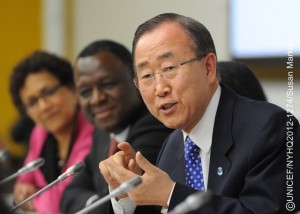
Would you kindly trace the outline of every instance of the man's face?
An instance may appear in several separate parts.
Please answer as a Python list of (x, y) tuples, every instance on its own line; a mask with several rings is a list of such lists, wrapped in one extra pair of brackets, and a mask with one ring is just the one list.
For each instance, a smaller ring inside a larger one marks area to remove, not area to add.
[(195, 51), (192, 48), (192, 41), (180, 25), (174, 22), (168, 22), (160, 25), (153, 30), (142, 35), (137, 43), (135, 51), (135, 65), (138, 78), (141, 84), (141, 78), (148, 77), (144, 74), (155, 73), (155, 78), (151, 84), (147, 83), (146, 87), (139, 85), (140, 92), (144, 101), (151, 113), (169, 128), (180, 128), (188, 132), (193, 128), (202, 117), (211, 98), (217, 86), (216, 73), (216, 58), (214, 54), (209, 54), (202, 59), (179, 66), (177, 70), (176, 75), (168, 78), (158, 73), (169, 69), (170, 65), (178, 65), (183, 62), (190, 60), (196, 57)]
[(84, 57), (78, 59), (75, 66), (75, 75), (74, 75), (79, 98), (79, 102), (87, 120), (91, 123), (104, 130), (117, 133), (126, 127), (130, 118), (132, 110), (134, 110), (139, 103), (138, 95), (126, 66), (116, 56), (109, 52), (101, 52), (92, 56)]

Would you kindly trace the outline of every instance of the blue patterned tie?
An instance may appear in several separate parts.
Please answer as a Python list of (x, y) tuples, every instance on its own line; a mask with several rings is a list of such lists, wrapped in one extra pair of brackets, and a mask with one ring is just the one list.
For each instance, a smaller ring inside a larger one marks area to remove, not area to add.
[(205, 190), (204, 183), (203, 175), (202, 166), (200, 155), (200, 150), (198, 146), (193, 143), (191, 139), (187, 136), (185, 143), (185, 151), (186, 171), (186, 184), (191, 187), (200, 191), (204, 191)]

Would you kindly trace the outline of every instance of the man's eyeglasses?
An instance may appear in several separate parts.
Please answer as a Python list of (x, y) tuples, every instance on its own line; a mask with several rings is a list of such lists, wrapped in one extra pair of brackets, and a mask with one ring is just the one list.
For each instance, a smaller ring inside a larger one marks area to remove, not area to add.
[(174, 78), (177, 74), (177, 72), (181, 66), (201, 59), (206, 56), (205, 54), (201, 54), (201, 55), (191, 59), (178, 64), (174, 63), (170, 63), (170, 65), (162, 69), (157, 69), (161, 71), (157, 72), (142, 72), (133, 79), (134, 83), (138, 89), (144, 89), (150, 87), (153, 83), (155, 79), (155, 74), (158, 74), (165, 79), (169, 80), (170, 79)]
[(59, 85), (56, 85), (50, 88), (47, 88), (43, 90), (42, 91), (40, 95), (35, 97), (31, 97), (25, 105), (26, 109), (31, 109), (36, 106), (37, 106), (38, 101), (41, 97), (42, 98), (46, 100), (48, 99), (55, 94), (62, 85), (58, 84)]

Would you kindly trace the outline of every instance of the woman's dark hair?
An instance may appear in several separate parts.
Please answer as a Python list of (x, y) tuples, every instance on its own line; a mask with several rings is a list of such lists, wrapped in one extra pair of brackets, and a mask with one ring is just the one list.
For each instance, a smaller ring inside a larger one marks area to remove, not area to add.
[(154, 17), (148, 20), (139, 26), (136, 31), (134, 37), (132, 47), (132, 54), (134, 59), (136, 45), (138, 41), (143, 34), (151, 31), (161, 24), (167, 22), (175, 22), (181, 25), (186, 32), (191, 38), (192, 42), (192, 47), (197, 55), (213, 53), (217, 56), (216, 51), (214, 43), (210, 33), (206, 28), (206, 27), (199, 22), (192, 18), (177, 14), (173, 13), (164, 13), (166, 14), (161, 14)]
[(124, 63), (123, 64), (127, 66), (131, 77), (134, 78), (134, 72), (133, 67), (132, 56), (129, 50), (124, 46), (116, 42), (109, 40), (99, 40), (91, 43), (82, 50), (77, 57), (77, 59), (82, 57), (86, 57), (94, 55), (101, 52), (110, 52), (120, 60)]
[(37, 51), (28, 56), (15, 66), (10, 77), (10, 91), (13, 102), (17, 108), (21, 113), (25, 113), (25, 109), (20, 96), (20, 92), (24, 84), (26, 79), (30, 74), (37, 73), (43, 71), (47, 71), (55, 77), (59, 81), (61, 85), (69, 87), (74, 88), (75, 86), (73, 78), (73, 72), (72, 65), (66, 60), (53, 54), (47, 52), (41, 51)]

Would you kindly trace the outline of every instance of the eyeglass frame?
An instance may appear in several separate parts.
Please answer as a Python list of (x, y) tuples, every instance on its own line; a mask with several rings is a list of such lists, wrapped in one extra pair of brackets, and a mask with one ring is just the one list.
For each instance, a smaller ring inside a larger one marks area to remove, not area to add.
[(46, 99), (53, 96), (63, 85), (59, 84), (56, 85), (50, 88), (46, 88), (45, 90), (41, 92), (41, 94), (35, 97), (31, 98), (31, 99), (28, 103), (24, 104), (25, 109), (29, 110), (34, 108), (36, 107), (39, 100), (39, 99), (43, 98), (43, 99), (47, 98)]
[[(173, 67), (177, 70), (183, 65), (194, 62), (195, 61), (199, 60), (207, 56), (207, 54), (201, 54), (189, 60), (182, 62), (175, 66)], [(133, 80), (135, 86), (139, 89), (138, 83), (138, 79), (137, 75), (136, 75)], [(150, 74), (151, 76), (149, 77), (154, 77), (154, 81), (155, 79), (155, 74), (158, 74), (166, 72), (167, 71), (162, 71), (158, 72), (154, 72)]]

